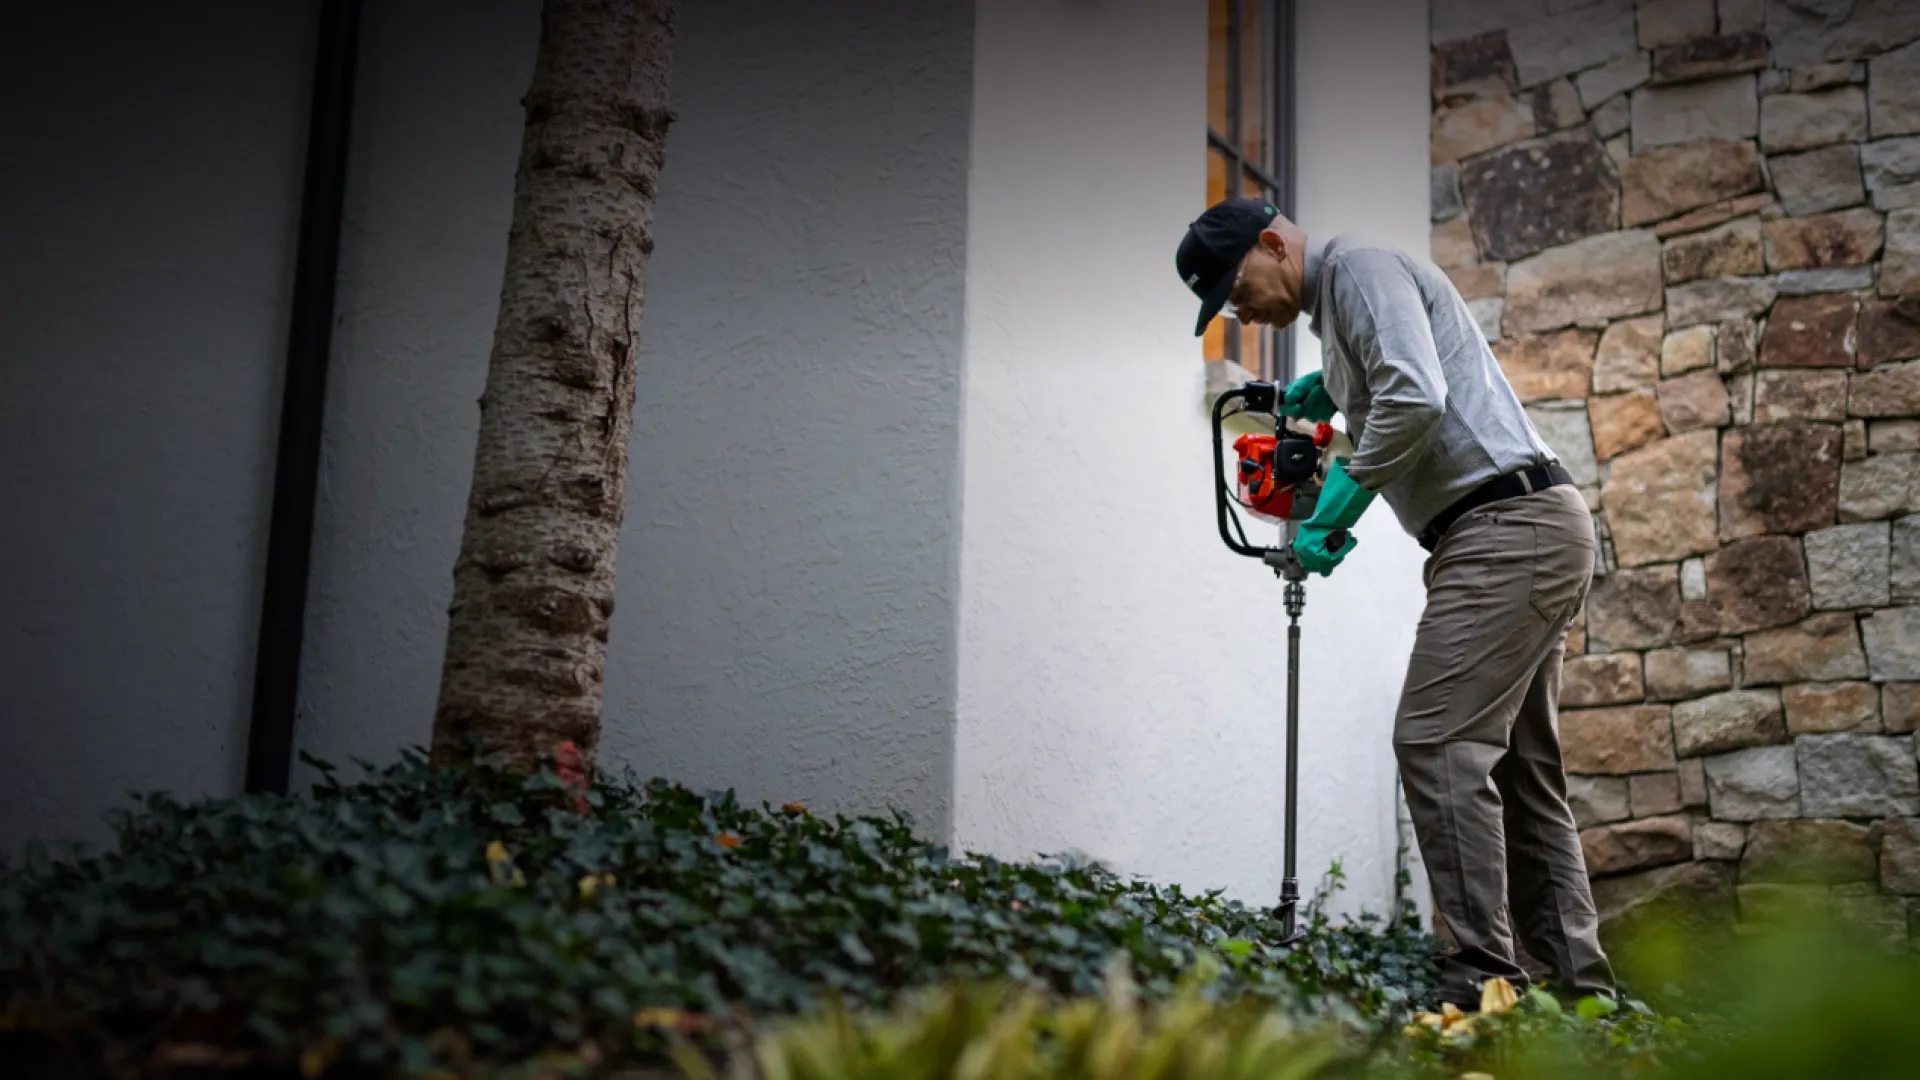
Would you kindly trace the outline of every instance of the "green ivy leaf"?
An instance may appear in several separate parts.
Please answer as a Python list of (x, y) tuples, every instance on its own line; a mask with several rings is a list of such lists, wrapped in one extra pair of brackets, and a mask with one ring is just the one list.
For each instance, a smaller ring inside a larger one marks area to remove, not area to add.
[(1617, 1001), (1597, 995), (1590, 995), (1580, 999), (1576, 1006), (1576, 1014), (1583, 1019), (1593, 1021), (1611, 1015), (1620, 1009)]

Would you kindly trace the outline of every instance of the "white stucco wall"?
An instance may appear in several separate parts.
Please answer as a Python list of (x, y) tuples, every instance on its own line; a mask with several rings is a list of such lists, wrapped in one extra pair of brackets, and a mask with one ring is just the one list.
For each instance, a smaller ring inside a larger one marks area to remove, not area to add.
[(237, 790), (242, 783), (253, 656), (299, 203), (310, 56), (310, 5), (226, 1), (206, 4), (10, 5), (0, 43), (0, 351), (0, 850), (15, 851), (29, 838), (103, 838), (102, 814), (132, 789), (168, 788), (183, 797)]
[[(1282, 863), (1285, 623), (1281, 584), (1258, 562), (1230, 553), (1217, 536), (1193, 299), (1171, 269), (1183, 227), (1205, 205), (1205, 4), (1125, 0), (1094, 6), (1062, 0), (984, 0), (979, 6), (970, 201), (956, 844), (1009, 857), (1074, 850), (1131, 872), (1268, 903), (1279, 891)], [(1303, 625), (1300, 870), (1304, 894), (1337, 857), (1350, 878), (1340, 909), (1386, 909), (1392, 897), (1396, 832), (1390, 721), (1419, 603), (1418, 550), (1382, 511), (1361, 524), (1361, 546), (1333, 578), (1310, 583)], [(1350, 3), (1301, 5), (1301, 217), (1311, 232), (1360, 224), (1426, 253), (1426, 9), (1412, 0), (1375, 0), (1376, 17), (1362, 20)]]

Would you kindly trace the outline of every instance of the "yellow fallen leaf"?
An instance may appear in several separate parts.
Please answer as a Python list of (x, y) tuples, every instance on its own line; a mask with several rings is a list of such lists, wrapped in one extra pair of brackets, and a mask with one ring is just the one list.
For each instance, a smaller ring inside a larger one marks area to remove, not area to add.
[(582, 899), (591, 899), (595, 894), (598, 883), (598, 879), (592, 875), (587, 875), (579, 878), (578, 885), (579, 894)]
[(709, 1028), (712, 1024), (707, 1017), (680, 1009), (660, 1007), (651, 1007), (638, 1010), (635, 1014), (633, 1020), (635, 1026), (645, 1028), (666, 1028), (685, 1032)]
[(1499, 1015), (1511, 1011), (1519, 1001), (1517, 992), (1508, 980), (1502, 977), (1494, 977), (1483, 984), (1479, 1011), (1483, 1015)]
[(1445, 1024), (1449, 1026), (1460, 1021), (1464, 1015), (1460, 1009), (1451, 1003), (1442, 1003), (1441, 1015)]
[(330, 1038), (309, 1046), (301, 1054), (301, 1074), (309, 1080), (313, 1080), (323, 1075), (337, 1057), (340, 1047), (338, 1040)]
[(729, 833), (722, 833), (715, 837), (716, 842), (722, 846), (730, 849), (737, 848), (741, 843), (741, 839), (736, 835)]
[(507, 861), (509, 856), (503, 844), (498, 840), (490, 842), (486, 850), (486, 858), (489, 863), (498, 863)]
[(223, 1050), (213, 1045), (201, 1043), (174, 1043), (161, 1045), (153, 1051), (154, 1059), (165, 1065), (227, 1067), (237, 1066), (246, 1056), (243, 1052)]
[[(450, 1026), (441, 1026), (428, 1035), (426, 1042), (429, 1049), (436, 1057), (457, 1067), (469, 1061), (472, 1056), (472, 1044), (464, 1033)], [(443, 1076), (452, 1076), (443, 1072)]]

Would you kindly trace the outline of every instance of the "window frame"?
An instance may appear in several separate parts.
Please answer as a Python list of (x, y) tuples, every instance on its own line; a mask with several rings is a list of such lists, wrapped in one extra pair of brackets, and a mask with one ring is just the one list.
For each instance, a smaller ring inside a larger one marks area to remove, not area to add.
[[(1295, 0), (1222, 0), (1227, 10), (1225, 94), (1227, 131), (1217, 130), (1210, 115), (1206, 124), (1209, 170), (1216, 153), (1225, 159), (1227, 170), (1226, 197), (1264, 194), (1286, 217), (1295, 218)], [(1248, 95), (1242, 71), (1246, 53), (1244, 35), (1249, 13), (1257, 11), (1264, 32), (1260, 52), (1263, 67), (1271, 76), (1268, 100), (1262, 103), (1271, 122), (1264, 143), (1268, 160), (1255, 162), (1246, 156)], [(1262, 346), (1251, 364), (1241, 355), (1242, 335), (1239, 324), (1228, 319), (1231, 329), (1223, 335), (1223, 361), (1236, 364), (1256, 377), (1278, 382), (1291, 381), (1295, 365), (1293, 327), (1282, 330), (1262, 328), (1258, 335)], [(1208, 48), (1209, 79), (1214, 78), (1212, 42)], [(1250, 173), (1257, 182), (1249, 191), (1247, 181)]]

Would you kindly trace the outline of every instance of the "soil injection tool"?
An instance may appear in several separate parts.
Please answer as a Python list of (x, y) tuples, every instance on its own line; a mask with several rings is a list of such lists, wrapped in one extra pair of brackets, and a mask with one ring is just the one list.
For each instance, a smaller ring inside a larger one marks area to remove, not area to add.
[[(1275, 912), (1281, 920), (1283, 946), (1303, 938), (1297, 917), (1299, 897), (1296, 862), (1297, 771), (1300, 616), (1304, 607), (1306, 570), (1296, 558), (1292, 545), (1296, 524), (1312, 515), (1331, 460), (1352, 453), (1347, 437), (1326, 423), (1308, 424), (1275, 413), (1282, 387), (1255, 380), (1218, 396), (1212, 414), (1217, 517), (1222, 540), (1234, 553), (1260, 559), (1285, 581), (1284, 602), (1289, 619), (1287, 661), (1284, 868), (1280, 900)], [(1237, 490), (1229, 487), (1224, 472), (1223, 425), (1228, 417), (1245, 414), (1272, 416), (1272, 429), (1241, 434), (1232, 445), (1238, 456)], [(1258, 518), (1279, 525), (1284, 543), (1279, 548), (1250, 545), (1231, 502)], [(1329, 536), (1329, 550), (1337, 550), (1347, 543), (1345, 529)], [(1229, 403), (1241, 401), (1241, 408), (1228, 413)]]

